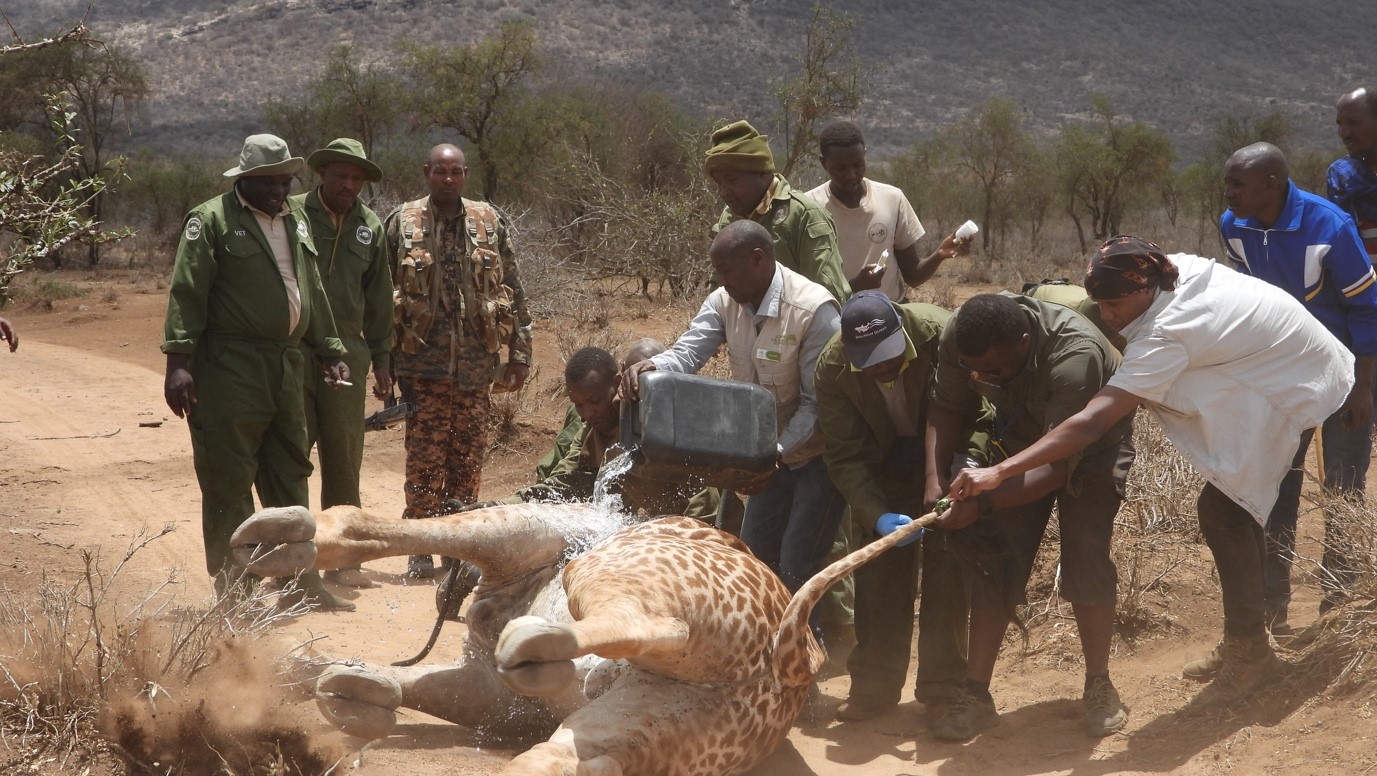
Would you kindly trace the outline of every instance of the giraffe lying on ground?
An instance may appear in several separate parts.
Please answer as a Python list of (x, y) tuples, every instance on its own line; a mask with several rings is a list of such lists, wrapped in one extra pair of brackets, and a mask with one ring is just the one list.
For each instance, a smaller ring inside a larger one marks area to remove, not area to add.
[(596, 776), (720, 776), (745, 772), (771, 753), (783, 740), (800, 713), (825, 655), (806, 624), (812, 608), (834, 581), (935, 519), (930, 515), (850, 555), (816, 575), (791, 599), (781, 581), (736, 538), (685, 516), (631, 524), (594, 506), (521, 504), (417, 521), (378, 518), (353, 507), (336, 507), (314, 516), (304, 508), (268, 509), (255, 514), (233, 536), (236, 558), (256, 574), (280, 576), (308, 568), (341, 568), (389, 556), (435, 554), (467, 560), (483, 572), (467, 612), (468, 630), (461, 659), (451, 666), (333, 666), (317, 680), (317, 697), (323, 713), (344, 732), (371, 740), (387, 736), (396, 724), (396, 708), (414, 709), (466, 726), (506, 734), (556, 728), (550, 738), (513, 759), (502, 772), (511, 776), (569, 774)]

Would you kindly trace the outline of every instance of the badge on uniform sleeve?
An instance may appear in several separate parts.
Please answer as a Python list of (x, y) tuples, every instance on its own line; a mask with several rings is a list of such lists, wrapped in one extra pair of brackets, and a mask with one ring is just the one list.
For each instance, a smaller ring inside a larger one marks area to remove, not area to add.
[(373, 232), (368, 226), (359, 226), (356, 233), (356, 238), (359, 243), (365, 246), (371, 245), (373, 238)]
[(307, 226), (304, 219), (299, 218), (296, 222), (296, 229), (298, 238), (304, 242), (309, 242), (310, 238)]
[(198, 240), (201, 235), (202, 231), (202, 224), (198, 217), (191, 217), (186, 224), (184, 234), (184, 239), (189, 242)]

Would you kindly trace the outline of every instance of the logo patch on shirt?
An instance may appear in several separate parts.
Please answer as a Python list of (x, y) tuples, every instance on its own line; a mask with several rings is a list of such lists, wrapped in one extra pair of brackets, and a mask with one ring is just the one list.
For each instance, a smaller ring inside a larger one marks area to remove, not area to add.
[(198, 240), (201, 235), (202, 231), (202, 224), (198, 217), (192, 217), (187, 222), (184, 233), (184, 239), (189, 242)]
[(232, 233), (237, 237), (243, 237), (247, 236), (247, 232), (244, 230), (236, 230)]
[(368, 226), (361, 226), (357, 229), (356, 238), (359, 243), (366, 246), (371, 245), (373, 238), (373, 232)]
[(775, 335), (772, 339), (772, 344), (785, 347), (796, 346), (798, 342), (798, 338), (797, 335), (791, 334), (783, 334), (779, 335)]
[(303, 241), (309, 241), (309, 233), (304, 219), (298, 219), (296, 222), (296, 229), (298, 238)]
[(773, 219), (774, 225), (779, 226), (784, 222), (788, 214), (788, 210), (787, 206), (780, 206), (775, 209), (775, 213)]
[(876, 222), (870, 225), (867, 232), (867, 236), (872, 243), (880, 244), (885, 242), (890, 233), (887, 224)]

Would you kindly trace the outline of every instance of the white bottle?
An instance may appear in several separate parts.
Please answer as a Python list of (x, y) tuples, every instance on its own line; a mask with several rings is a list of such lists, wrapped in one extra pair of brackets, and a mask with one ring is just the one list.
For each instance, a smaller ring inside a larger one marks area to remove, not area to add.
[(972, 221), (968, 220), (955, 231), (954, 235), (957, 240), (966, 240), (974, 236), (979, 232), (979, 227)]

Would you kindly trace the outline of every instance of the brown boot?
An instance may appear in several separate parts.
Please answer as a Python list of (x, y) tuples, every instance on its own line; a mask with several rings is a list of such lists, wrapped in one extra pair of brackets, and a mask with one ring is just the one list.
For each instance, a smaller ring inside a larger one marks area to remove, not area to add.
[(1208, 656), (1190, 662), (1183, 666), (1182, 673), (1183, 678), (1204, 682), (1214, 679), (1224, 662), (1224, 640), (1217, 643)]
[(1244, 699), (1265, 682), (1282, 664), (1273, 651), (1265, 633), (1260, 636), (1248, 638), (1234, 638), (1226, 637), (1222, 643), (1223, 663), (1212, 682), (1197, 695), (1193, 702), (1197, 706), (1217, 706), (1228, 705)]

